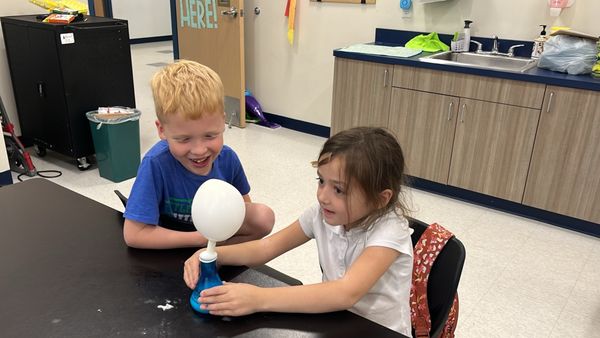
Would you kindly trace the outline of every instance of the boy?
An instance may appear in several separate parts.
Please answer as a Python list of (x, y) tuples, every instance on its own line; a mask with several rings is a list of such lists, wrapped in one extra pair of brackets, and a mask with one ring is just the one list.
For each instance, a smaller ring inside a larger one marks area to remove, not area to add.
[(191, 218), (191, 202), (199, 186), (212, 177), (223, 180), (238, 188), (246, 203), (246, 215), (240, 230), (224, 244), (230, 244), (261, 238), (270, 233), (274, 224), (274, 213), (268, 206), (251, 202), (249, 195), (250, 187), (241, 164), (235, 152), (223, 143), (223, 134), (225, 130), (224, 89), (220, 78), (213, 70), (196, 62), (183, 60), (165, 67), (153, 76), (151, 83), (157, 119), (155, 123), (161, 140), (151, 148), (143, 158), (126, 207), (123, 233), (125, 241), (129, 247), (163, 249), (181, 247), (198, 247), (207, 245), (207, 241), (193, 226)]

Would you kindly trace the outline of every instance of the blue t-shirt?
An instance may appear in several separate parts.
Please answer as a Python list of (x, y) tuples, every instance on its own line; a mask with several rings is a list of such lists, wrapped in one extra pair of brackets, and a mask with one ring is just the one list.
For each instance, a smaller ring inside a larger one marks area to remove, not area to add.
[[(197, 175), (187, 170), (169, 151), (168, 144), (165, 140), (161, 140), (150, 149), (144, 157), (141, 163), (125, 209), (124, 218), (147, 224), (156, 224), (180, 231), (195, 231), (191, 218), (191, 203), (198, 188), (206, 181), (213, 178), (222, 180), (231, 184), (243, 195), (249, 194), (250, 188), (244, 170), (235, 152), (229, 147), (225, 145), (213, 163), (212, 169), (207, 176)], [(164, 222), (165, 219), (174, 221)], [(169, 226), (162, 223), (169, 223)]]

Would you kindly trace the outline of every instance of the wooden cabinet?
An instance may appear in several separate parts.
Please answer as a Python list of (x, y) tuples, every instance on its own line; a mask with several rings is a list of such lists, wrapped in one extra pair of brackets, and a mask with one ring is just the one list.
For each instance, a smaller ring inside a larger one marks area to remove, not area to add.
[(393, 66), (389, 65), (339, 58), (335, 58), (332, 111), (331, 131), (332, 135), (342, 130), (355, 126), (387, 126), (388, 121), (391, 89), (391, 81)]
[(389, 128), (395, 131), (404, 151), (409, 175), (521, 203), (544, 91), (544, 85), (508, 80), (499, 80), (476, 76), (400, 66), (395, 66), (393, 80), (394, 85), (390, 110)]
[(541, 109), (545, 88), (543, 84), (464, 74), (429, 69), (394, 65), (393, 86), (455, 96), (532, 108)]
[(405, 89), (393, 88), (390, 111), (389, 128), (395, 132), (405, 154), (408, 175), (446, 184), (521, 203), (540, 110), (533, 109)]
[(548, 86), (541, 115), (525, 192), (523, 204), (593, 222), (600, 223), (600, 92)]
[(469, 99), (461, 98), (453, 149), (448, 184), (454, 186), (520, 203), (522, 199), (540, 111), (533, 109)]
[(408, 174), (412, 176), (422, 178), (440, 183), (447, 184), (455, 132), (456, 118), (459, 105), (459, 98), (451, 96), (435, 94), (412, 90), (397, 88), (393, 88), (391, 101), (389, 125), (389, 129), (394, 131), (403, 150)]
[(336, 58), (333, 99), (332, 133), (355, 126), (383, 126), (394, 132), (403, 148), (409, 175), (442, 184), (457, 187), (586, 221), (600, 223), (600, 107), (600, 92), (549, 86), (544, 84), (465, 74), (414, 67), (394, 65), (392, 75), (389, 65), (340, 58)]

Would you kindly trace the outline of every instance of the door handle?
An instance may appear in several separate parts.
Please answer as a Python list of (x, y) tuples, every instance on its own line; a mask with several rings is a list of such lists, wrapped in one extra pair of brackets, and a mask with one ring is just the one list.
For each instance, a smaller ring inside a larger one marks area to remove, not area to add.
[(383, 86), (384, 88), (387, 87), (388, 79), (388, 73), (389, 73), (388, 69), (385, 69), (384, 72), (383, 82)]
[(551, 109), (552, 102), (554, 97), (554, 92), (550, 92), (549, 97), (547, 108), (546, 112), (549, 113)]
[(448, 110), (448, 114), (447, 119), (449, 122), (452, 118), (452, 111), (453, 103), (455, 102), (451, 101), (449, 104)]
[(238, 13), (237, 8), (233, 6), (228, 10), (226, 11), (222, 11), (222, 15), (228, 16), (227, 15), (234, 17), (233, 18), (237, 17)]
[(45, 87), (43, 82), (37, 82), (37, 90), (40, 98), (44, 98), (45, 96)]
[(462, 105), (461, 119), (461, 123), (464, 123), (464, 119), (466, 110), (466, 103)]

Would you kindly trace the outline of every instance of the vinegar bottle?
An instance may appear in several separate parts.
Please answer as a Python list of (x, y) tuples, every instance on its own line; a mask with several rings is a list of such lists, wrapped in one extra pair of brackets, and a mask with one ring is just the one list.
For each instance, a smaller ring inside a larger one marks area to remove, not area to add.
[(201, 261), (200, 270), (200, 277), (198, 282), (190, 297), (190, 303), (193, 309), (198, 312), (202, 314), (209, 314), (208, 311), (200, 308), (200, 304), (198, 299), (202, 290), (218, 286), (223, 284), (217, 272), (216, 257), (214, 259), (205, 261), (201, 256), (200, 263)]

